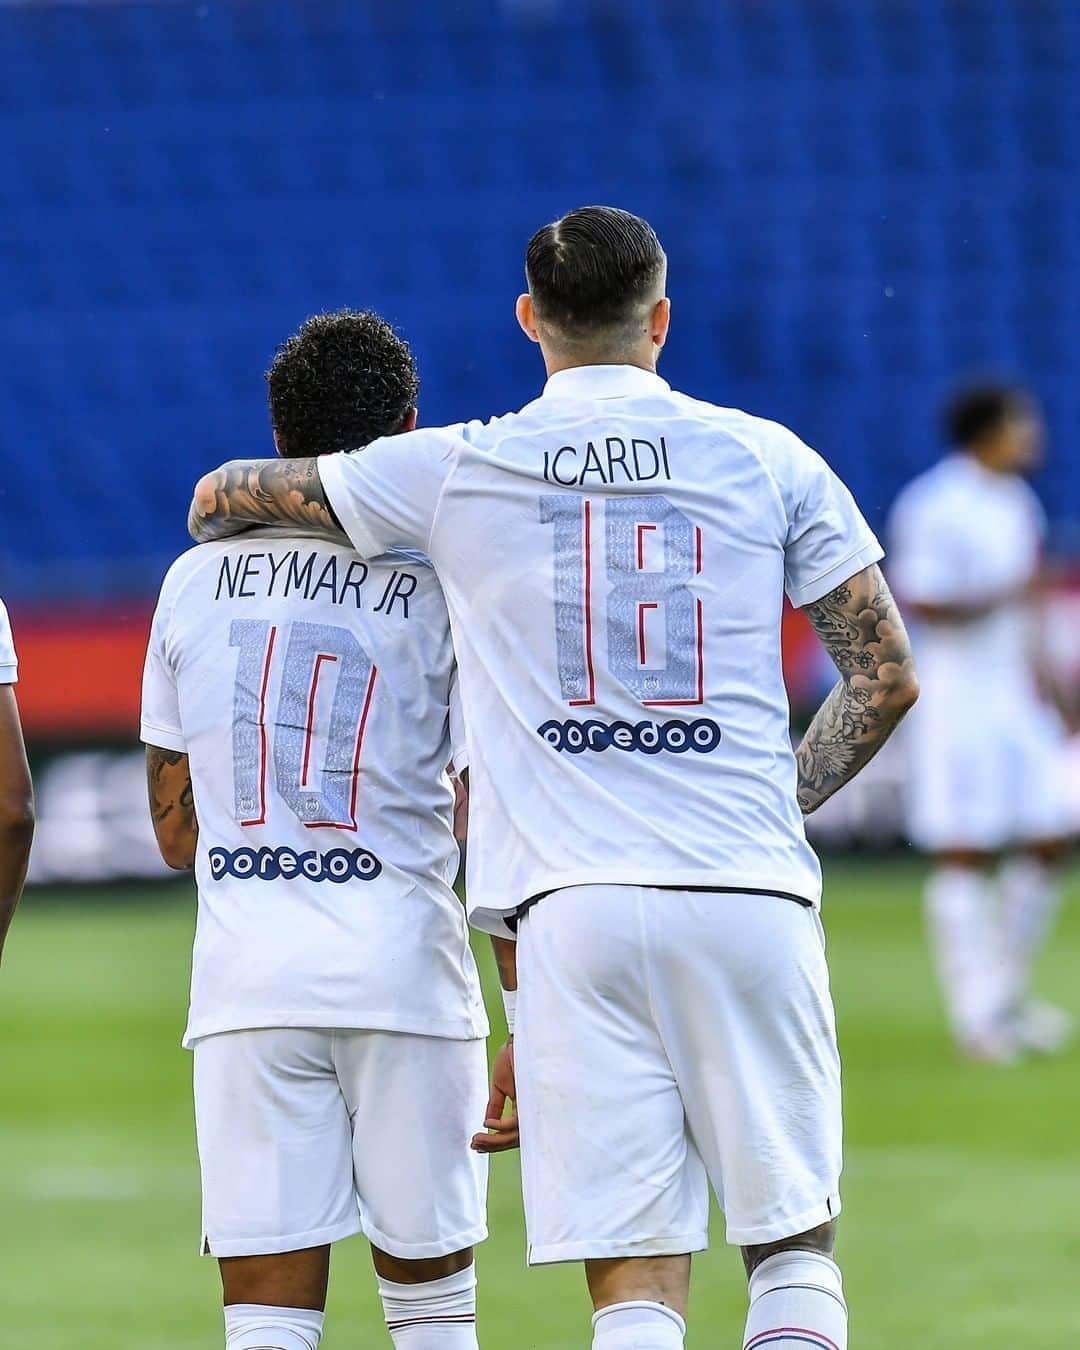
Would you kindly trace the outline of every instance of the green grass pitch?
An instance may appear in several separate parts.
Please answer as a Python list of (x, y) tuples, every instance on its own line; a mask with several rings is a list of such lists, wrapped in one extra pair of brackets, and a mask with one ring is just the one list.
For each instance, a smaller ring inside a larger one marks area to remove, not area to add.
[[(17, 920), (0, 980), (0, 1197), (4, 1256), (0, 1272), (0, 1343), (49, 1350), (202, 1350), (222, 1343), (216, 1265), (198, 1257), (198, 1192), (189, 1097), (189, 1056), (179, 1048), (192, 922), (191, 888), (170, 886), (116, 896), (31, 894)], [(828, 866), (826, 918), (846, 1075), (847, 1162), (840, 1250), (852, 1313), (852, 1350), (1059, 1350), (1080, 1343), (1080, 1127), (1080, 1053), (1003, 1070), (960, 1064), (946, 1042), (922, 937), (918, 870), (903, 864)], [(568, 1350), (589, 1345), (587, 1304), (578, 1267), (525, 1270), (516, 1154), (493, 1160), (490, 1215), (493, 1236), (480, 1253), (480, 1340), (488, 1350)], [(745, 1295), (738, 1257), (724, 1245), (718, 1219), (711, 1252), (696, 1258), (688, 1346), (739, 1347)], [(387, 1346), (363, 1241), (353, 1239), (335, 1252), (325, 1350)], [(1080, 873), (1072, 872), (1070, 906), (1040, 972), (1041, 991), (1080, 1012)], [(491, 963), (481, 949), (486, 986), (493, 992)]]

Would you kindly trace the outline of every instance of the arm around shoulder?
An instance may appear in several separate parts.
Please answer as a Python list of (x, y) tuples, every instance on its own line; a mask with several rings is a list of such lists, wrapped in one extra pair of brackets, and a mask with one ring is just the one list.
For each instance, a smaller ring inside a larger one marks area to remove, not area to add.
[(203, 476), (196, 485), (188, 519), (188, 528), (192, 538), (201, 543), (230, 536), (260, 525), (289, 524), (339, 537), (342, 530), (325, 496), (316, 458), (298, 459), (235, 460)]

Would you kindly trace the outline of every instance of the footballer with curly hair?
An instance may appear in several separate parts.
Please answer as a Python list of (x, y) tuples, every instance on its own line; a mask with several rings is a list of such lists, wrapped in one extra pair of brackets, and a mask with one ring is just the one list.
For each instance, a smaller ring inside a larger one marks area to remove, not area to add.
[(303, 457), (355, 449), (385, 435), (415, 428), (417, 418), (418, 374), (410, 347), (382, 318), (372, 312), (346, 309), (311, 316), (296, 333), (279, 346), (266, 376), (272, 427), (280, 456)]
[[(181, 556), (164, 580), (147, 654), (142, 717), (153, 822), (163, 857), (174, 868), (195, 867), (199, 903), (186, 1045), (194, 1051), (195, 1108), (203, 1190), (202, 1251), (221, 1262), (227, 1350), (316, 1350), (322, 1331), (331, 1243), (362, 1230), (369, 1238), (390, 1335), (399, 1350), (477, 1350), (473, 1244), (485, 1237), (485, 1161), (468, 1143), (487, 1101), (484, 1009), (461, 906), (451, 889), (458, 863), (447, 762), (465, 763), (458, 718), (451, 738), (454, 662), (446, 604), (431, 566), (417, 553), (362, 562), (344, 539), (316, 538), (302, 519), (283, 529), (256, 529)], [(408, 344), (374, 313), (344, 310), (311, 318), (278, 349), (266, 377), (275, 442), (281, 457), (309, 457), (357, 447), (415, 426), (418, 378)]]

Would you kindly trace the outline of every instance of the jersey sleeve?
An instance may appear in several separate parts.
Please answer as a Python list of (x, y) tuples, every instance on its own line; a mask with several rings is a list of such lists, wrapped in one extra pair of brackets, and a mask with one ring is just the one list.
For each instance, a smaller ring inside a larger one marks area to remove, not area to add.
[(455, 459), (458, 444), (457, 427), (414, 431), (376, 440), (363, 450), (324, 456), (317, 463), (326, 498), (357, 552), (371, 558), (393, 549), (414, 548), (427, 553), (434, 519), (446, 480)]
[(451, 761), (457, 774), (468, 768), (469, 761), (465, 735), (465, 726), (460, 693), (458, 672), (455, 665), (451, 678), (449, 693), (449, 723), (451, 750)]
[(882, 558), (885, 552), (864, 518), (847, 487), (819, 455), (786, 430), (782, 433), (788, 440), (784, 457), (786, 472), (782, 472), (781, 493), (785, 500), (788, 526), (785, 544), (785, 590), (794, 607), (803, 607), (817, 601), (851, 577)]
[(187, 745), (181, 725), (176, 675), (169, 660), (166, 643), (169, 608), (163, 592), (153, 619), (144, 666), (142, 696), (140, 737), (144, 744), (186, 753)]
[(10, 624), (7, 611), (2, 601), (0, 601), (0, 684), (13, 684), (17, 682), (18, 674), (16, 653)]

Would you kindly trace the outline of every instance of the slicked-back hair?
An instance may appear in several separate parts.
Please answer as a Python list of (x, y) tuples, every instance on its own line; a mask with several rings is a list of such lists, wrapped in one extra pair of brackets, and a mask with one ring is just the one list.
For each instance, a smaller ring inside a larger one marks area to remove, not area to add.
[(604, 206), (587, 206), (573, 211), (536, 232), (527, 246), (526, 275), (538, 320), (564, 335), (570, 341), (587, 342), (634, 323), (653, 294), (667, 263), (657, 235), (645, 220), (621, 209)]
[(415, 360), (407, 342), (384, 320), (373, 312), (344, 309), (310, 317), (295, 334), (280, 346), (266, 375), (272, 424), (278, 436), (283, 457), (309, 457), (362, 447), (380, 436), (399, 432), (408, 413), (416, 407), (419, 383)]
[(966, 387), (956, 392), (947, 402), (943, 411), (943, 430), (949, 443), (961, 447), (969, 447), (998, 430), (1006, 421), (1034, 413), (1036, 405), (1032, 395), (1020, 386), (1006, 383), (984, 383)]

